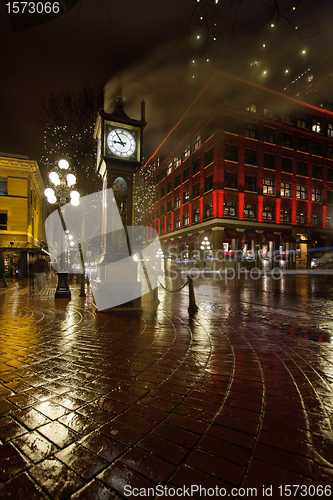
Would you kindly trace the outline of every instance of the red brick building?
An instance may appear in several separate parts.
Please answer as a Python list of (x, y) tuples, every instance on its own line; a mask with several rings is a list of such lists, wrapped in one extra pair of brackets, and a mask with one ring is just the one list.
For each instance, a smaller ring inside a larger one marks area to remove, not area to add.
[(310, 266), (311, 249), (331, 246), (333, 233), (333, 112), (304, 103), (276, 92), (225, 74), (218, 72), (206, 86), (160, 145), (144, 167), (155, 186), (155, 202), (147, 213), (146, 224), (157, 230), (165, 247), (172, 244), (178, 252), (185, 251), (185, 256), (191, 257), (191, 252), (200, 248), (203, 241), (208, 241), (213, 255), (233, 255), (237, 249), (247, 256), (258, 252), (270, 258), (275, 254), (287, 260), (292, 249), (297, 256), (297, 265)]

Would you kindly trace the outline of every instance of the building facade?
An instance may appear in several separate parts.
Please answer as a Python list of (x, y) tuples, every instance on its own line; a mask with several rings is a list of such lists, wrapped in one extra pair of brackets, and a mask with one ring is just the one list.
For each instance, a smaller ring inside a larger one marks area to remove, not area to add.
[(41, 242), (45, 241), (44, 228), (45, 219), (44, 186), (37, 162), (29, 160), (28, 157), (9, 155), (2, 153), (0, 157), (0, 247), (2, 263), (5, 276), (14, 277), (19, 275), (26, 276), (28, 271), (28, 257), (41, 248)]
[(146, 224), (158, 231), (164, 249), (174, 246), (180, 259), (193, 257), (193, 252), (206, 247), (210, 258), (242, 256), (250, 260), (259, 256), (269, 267), (273, 258), (286, 267), (309, 267), (313, 256), (332, 246), (333, 226), (333, 112), (304, 103), (276, 92), (219, 72), (209, 82), (145, 165), (146, 176), (155, 186), (155, 201), (147, 211)]

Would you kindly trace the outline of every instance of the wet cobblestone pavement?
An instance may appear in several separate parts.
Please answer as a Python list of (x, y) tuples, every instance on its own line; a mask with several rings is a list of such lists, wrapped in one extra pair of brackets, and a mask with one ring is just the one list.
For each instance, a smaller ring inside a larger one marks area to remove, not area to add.
[[(333, 346), (331, 342), (333, 327), (332, 297), (333, 283), (323, 278), (301, 278), (295, 286), (290, 276), (277, 282), (266, 277), (255, 283), (223, 283), (203, 280), (194, 285), (199, 312), (191, 319), (188, 314), (188, 289), (173, 293), (158, 289), (161, 302), (157, 307), (147, 295), (143, 300), (144, 312), (140, 315), (94, 313), (91, 295), (80, 297), (77, 285), (72, 286), (72, 300), (54, 299), (53, 283), (42, 291), (30, 290), (24, 280), (0, 289), (0, 498), (100, 500), (120, 498), (164, 498), (175, 497), (218, 498), (224, 493), (231, 498), (286, 498), (285, 485), (300, 485), (293, 498), (330, 498), (329, 489), (321, 490), (320, 486), (333, 486)], [(201, 492), (186, 490), (192, 486), (202, 487)], [(163, 484), (164, 492), (155, 488)]]

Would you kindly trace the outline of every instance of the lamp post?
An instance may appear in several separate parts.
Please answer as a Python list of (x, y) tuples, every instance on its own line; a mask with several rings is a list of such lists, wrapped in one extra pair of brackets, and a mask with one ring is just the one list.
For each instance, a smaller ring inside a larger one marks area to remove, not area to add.
[[(69, 201), (74, 206), (79, 205), (79, 200), (80, 196), (78, 191), (74, 189), (76, 181), (76, 177), (71, 171), (68, 161), (64, 159), (61, 159), (55, 169), (49, 173), (49, 177), (51, 185), (45, 189), (44, 193), (49, 203), (57, 206), (64, 233), (68, 233), (60, 207)], [(63, 238), (61, 238), (60, 270), (57, 271), (58, 279), (58, 283), (55, 295), (55, 298), (71, 298), (71, 294), (68, 283), (68, 270), (65, 270), (65, 250), (63, 247)]]
[(206, 265), (206, 258), (207, 252), (211, 250), (210, 242), (209, 241), (207, 235), (203, 240), (201, 244), (200, 248), (203, 252), (204, 260), (204, 269)]

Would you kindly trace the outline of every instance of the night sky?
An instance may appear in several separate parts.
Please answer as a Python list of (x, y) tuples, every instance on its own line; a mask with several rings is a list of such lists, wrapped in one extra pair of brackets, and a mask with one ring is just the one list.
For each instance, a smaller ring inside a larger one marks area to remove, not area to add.
[(312, 68), (333, 56), (333, 0), (280, 0), (281, 10), (279, 20), (271, 11), (272, 0), (220, 0), (216, 6), (214, 0), (115, 0), (92, 0), (72, 1), (75, 6), (62, 16), (40, 25), (13, 32), (7, 13), (6, 0), (0, 4), (1, 76), (0, 108), (1, 112), (0, 139), (0, 152), (25, 155), (38, 162), (43, 153), (43, 132), (35, 123), (41, 99), (59, 91), (89, 85), (97, 90), (105, 89), (107, 111), (111, 111), (120, 73), (126, 112), (133, 118), (140, 119), (140, 101), (145, 98), (148, 124), (145, 131), (145, 158), (153, 151), (209, 78), (218, 69), (281, 91), (306, 65)]

